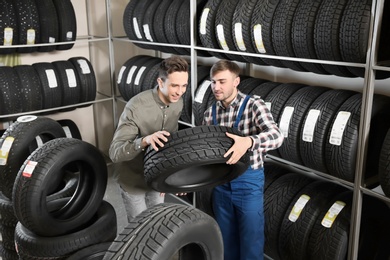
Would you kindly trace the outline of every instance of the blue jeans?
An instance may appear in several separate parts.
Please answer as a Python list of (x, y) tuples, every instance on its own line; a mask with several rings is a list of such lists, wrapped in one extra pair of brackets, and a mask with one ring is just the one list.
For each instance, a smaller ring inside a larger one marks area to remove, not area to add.
[(224, 244), (224, 260), (262, 260), (264, 252), (264, 224), (263, 201), (264, 173), (263, 168), (254, 170), (250, 167), (244, 174), (228, 183), (215, 187), (213, 194), (213, 207), (216, 220), (221, 230)]

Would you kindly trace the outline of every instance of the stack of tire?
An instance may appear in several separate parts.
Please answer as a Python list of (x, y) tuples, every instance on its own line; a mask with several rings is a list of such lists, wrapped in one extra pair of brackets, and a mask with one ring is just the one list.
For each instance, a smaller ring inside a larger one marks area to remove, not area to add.
[[(265, 215), (265, 254), (275, 259), (346, 259), (348, 250), (349, 231), (351, 223), (352, 191), (332, 182), (315, 179), (302, 174), (288, 172), (285, 168), (265, 175), (264, 211)], [(387, 247), (382, 241), (386, 239), (390, 230), (390, 226), (387, 220), (390, 215), (389, 206), (379, 200), (369, 196), (364, 196), (363, 203), (359, 249), (359, 258), (364, 259), (385, 259), (390, 256), (390, 252)]]
[[(178, 0), (135, 0), (129, 2), (124, 12), (123, 19), (123, 24), (127, 37), (131, 40), (167, 44), (165, 45), (153, 45), (136, 42), (133, 43), (142, 48), (155, 50), (181, 55), (190, 55), (190, 50), (189, 45), (191, 44), (190, 23), (190, 6), (191, 2), (188, 0), (184, 1)], [(197, 0), (197, 10), (202, 9), (206, 1), (204, 0)], [(199, 51), (198, 56), (210, 56), (207, 52)], [(177, 47), (167, 45), (180, 45)], [(181, 45), (187, 46), (184, 49)]]
[[(16, 1), (10, 0), (4, 0), (0, 2), (0, 44), (3, 48), (0, 48), (0, 54), (14, 53), (48, 52), (58, 50), (67, 50), (73, 47), (77, 32), (75, 12), (71, 0), (20, 0)], [(72, 42), (72, 43), (53, 45), (49, 45), (61, 42)], [(26, 45), (26, 47), (8, 47), (13, 45)], [(48, 45), (34, 46), (34, 44), (47, 44)]]
[[(154, 57), (146, 55), (137, 55), (127, 60), (122, 66), (118, 74), (117, 81), (119, 91), (124, 100), (128, 102), (132, 97), (145, 90), (150, 89), (156, 86), (159, 71), (159, 67), (162, 60), (161, 58)], [(183, 96), (183, 105), (184, 107), (180, 119), (185, 122), (191, 123), (192, 111), (191, 77), (189, 73), (188, 85), (185, 93)], [(210, 66), (198, 66), (197, 71), (197, 80), (198, 84), (209, 77)]]
[(95, 100), (96, 96), (96, 77), (91, 63), (85, 57), (73, 57), (67, 60), (62, 60), (51, 62), (41, 62), (30, 65), (19, 65), (12, 67), (4, 66), (0, 68), (0, 115), (20, 113), (73, 105)]
[(2, 235), (1, 256), (5, 259), (64, 259), (72, 255), (80, 255), (87, 249), (89, 253), (105, 251), (116, 235), (116, 216), (113, 207), (102, 199), (104, 195), (107, 179), (107, 170), (102, 154), (92, 145), (75, 138), (66, 138), (65, 126), (72, 126), (67, 119), (60, 123), (46, 117), (24, 116), (18, 118), (5, 132), (0, 140), (0, 162), (1, 194), (0, 207), (2, 218)]

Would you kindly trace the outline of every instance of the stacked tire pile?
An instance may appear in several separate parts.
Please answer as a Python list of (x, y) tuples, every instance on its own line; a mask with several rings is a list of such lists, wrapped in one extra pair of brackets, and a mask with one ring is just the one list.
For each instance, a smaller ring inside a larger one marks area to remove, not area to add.
[[(261, 96), (270, 110), (275, 121), (279, 126), (285, 137), (283, 144), (279, 149), (268, 152), (270, 154), (310, 168), (354, 183), (360, 118), (360, 110), (362, 103), (362, 94), (354, 91), (339, 89), (332, 89), (323, 87), (292, 83), (282, 83), (266, 81), (262, 79), (248, 77), (242, 80), (238, 88), (242, 93)], [(375, 94), (373, 104), (367, 159), (367, 170), (365, 174), (365, 178), (377, 177), (378, 174), (380, 151), (387, 132), (390, 127), (390, 122), (386, 119), (389, 115), (389, 97), (383, 95)], [(204, 112), (215, 100), (210, 86), (210, 82), (196, 89), (194, 106), (195, 123), (201, 125)]]
[[(264, 209), (265, 213), (265, 253), (273, 259), (346, 259), (348, 250), (349, 231), (351, 223), (352, 191), (337, 184), (312, 178), (302, 174), (290, 173), (286, 170), (272, 164), (264, 166), (272, 168), (265, 175)], [(384, 242), (388, 236), (390, 226), (387, 220), (390, 215), (389, 206), (379, 200), (369, 196), (364, 196), (362, 214), (360, 238), (358, 253), (360, 259), (384, 259), (390, 257), (390, 252)]]
[[(190, 55), (189, 45), (191, 44), (190, 25), (190, 1), (170, 0), (149, 0), (145, 1), (137, 0), (128, 3), (124, 12), (123, 19), (123, 24), (127, 37), (131, 40), (167, 44), (186, 45), (188, 48), (159, 45), (152, 45), (139, 43), (135, 42), (136, 45), (142, 48), (151, 49), (173, 54), (184, 55)], [(197, 0), (197, 6), (198, 10), (202, 9), (206, 0)], [(206, 52), (199, 51), (198, 56), (211, 56)]]
[[(160, 58), (144, 55), (137, 55), (127, 60), (122, 66), (118, 74), (117, 81), (119, 91), (124, 100), (127, 101), (137, 94), (145, 90), (153, 88), (157, 85), (157, 80), (159, 71), (159, 67), (162, 59)], [(191, 124), (192, 110), (191, 78), (189, 73), (189, 79), (185, 94), (183, 96), (183, 109), (180, 120)], [(209, 77), (210, 66), (198, 66), (197, 71), (197, 82), (199, 84)]]
[(17, 119), (5, 132), (0, 140), (0, 155), (1, 201), (2, 233), (1, 256), (5, 259), (64, 259), (68, 257), (75, 259), (85, 259), (85, 251), (91, 254), (105, 252), (116, 235), (116, 217), (114, 209), (110, 204), (102, 200), (105, 191), (107, 179), (107, 170), (102, 154), (92, 145), (75, 138), (65, 138), (68, 134), (64, 131), (67, 127), (74, 128), (68, 120), (57, 122), (49, 118), (32, 116), (24, 116)]
[(10, 0), (3, 0), (0, 4), (0, 46), (25, 45), (29, 45), (29, 47), (0, 48), (0, 54), (14, 53), (48, 52), (56, 50), (67, 50), (72, 48), (75, 43), (52, 45), (32, 46), (35, 44), (49, 44), (61, 42), (70, 42), (75, 41), (77, 32), (75, 11), (70, 0), (20, 0), (16, 1)]
[(73, 57), (69, 59), (51, 62), (41, 62), (30, 65), (19, 65), (12, 67), (5, 66), (0, 68), (0, 115), (4, 115), (59, 107), (72, 105), (95, 100), (96, 96), (96, 77), (91, 63), (85, 57)]

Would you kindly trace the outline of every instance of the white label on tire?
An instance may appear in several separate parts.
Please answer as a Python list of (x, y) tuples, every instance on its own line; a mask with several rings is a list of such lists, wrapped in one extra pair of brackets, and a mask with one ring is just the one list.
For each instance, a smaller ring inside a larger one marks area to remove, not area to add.
[(137, 66), (132, 66), (129, 72), (127, 77), (126, 84), (130, 84), (132, 81), (133, 76), (135, 71), (137, 68)]
[(210, 10), (210, 8), (204, 8), (201, 16), (200, 23), (200, 32), (203, 36), (204, 35), (207, 33), (206, 28), (207, 24), (207, 20)]
[(302, 137), (302, 140), (306, 142), (311, 142), (313, 141), (314, 131), (320, 114), (320, 110), (312, 109), (309, 112), (304, 125)]
[(27, 45), (35, 44), (35, 42), (36, 34), (34, 29), (28, 29), (27, 32)]
[(62, 127), (64, 131), (67, 138), (72, 138), (72, 134), (69, 127), (68, 126), (64, 126)]
[(341, 145), (344, 132), (346, 126), (350, 117), (351, 113), (349, 112), (344, 111), (340, 111), (337, 116), (334, 122), (331, 132), (329, 140), (329, 143), (335, 145)]
[(33, 172), (35, 168), (38, 163), (38, 162), (33, 161), (29, 160), (26, 165), (23, 171), (22, 175), (25, 177), (29, 178), (31, 177)]
[(323, 219), (321, 223), (324, 227), (329, 228), (331, 227), (339, 214), (344, 207), (347, 204), (341, 201), (336, 201), (331, 207), (326, 214)]
[(266, 52), (263, 41), (262, 36), (262, 26), (259, 24), (258, 24), (254, 26), (253, 33), (256, 47), (260, 54), (261, 53), (266, 53)]
[(48, 81), (49, 87), (50, 88), (54, 88), (58, 87), (58, 85), (55, 73), (53, 69), (47, 69), (49, 70), (45, 70), (46, 76)]
[(37, 116), (33, 115), (28, 115), (24, 116), (21, 116), (17, 118), (17, 121), (22, 123), (29, 122), (33, 121), (37, 119)]
[(66, 73), (69, 87), (72, 88), (77, 87), (77, 84), (76, 77), (75, 73), (73, 69), (66, 69), (65, 71)]
[(66, 34), (66, 37), (68, 41), (71, 41), (73, 38), (73, 32), (72, 31), (68, 31)]
[(207, 91), (208, 87), (210, 87), (211, 83), (212, 82), (208, 80), (204, 80), (199, 88), (196, 92), (196, 93), (194, 101), (198, 103), (202, 103), (203, 101), (204, 96), (206, 91)]
[(134, 84), (139, 85), (140, 77), (141, 79), (142, 75), (146, 68), (145, 66), (144, 66), (140, 68), (136, 76)]
[(2, 45), (7, 46), (8, 46), (12, 45), (13, 37), (13, 28), (7, 27), (5, 28), (4, 29), (4, 44)]
[(142, 39), (142, 35), (141, 35), (137, 20), (137, 18), (135, 17), (133, 17), (133, 25), (135, 33), (138, 39)]
[(8, 157), (9, 152), (15, 139), (14, 140), (14, 137), (7, 136), (9, 137), (6, 137), (0, 149), (0, 165), (6, 165)]
[(119, 85), (122, 79), (123, 74), (126, 68), (126, 66), (122, 66), (119, 72), (118, 77), (118, 78), (117, 82)]
[(86, 60), (80, 59), (77, 60), (77, 61), (82, 71), (82, 74), (90, 74), (91, 72), (89, 65)]
[(234, 27), (235, 34), (235, 38), (237, 45), (241, 51), (246, 51), (246, 47), (243, 39), (242, 28), (242, 23), (236, 23)]
[(217, 28), (217, 37), (221, 46), (223, 50), (228, 51), (229, 51), (229, 49), (226, 42), (224, 35), (224, 29), (222, 24), (218, 24), (216, 28)]
[(56, 41), (55, 37), (49, 37), (49, 38), (48, 42), (51, 43), (55, 43)]
[(151, 42), (153, 42), (153, 39), (151, 35), (149, 26), (148, 24), (144, 24), (143, 27), (144, 32), (146, 39), (150, 41)]
[(304, 194), (300, 196), (300, 197), (296, 202), (293, 207), (289, 215), (288, 219), (292, 222), (296, 222), (296, 221), (299, 217), (302, 211), (310, 199), (311, 198), (307, 195)]
[(283, 113), (280, 120), (280, 129), (284, 137), (288, 137), (289, 127), (292, 116), (294, 111), (294, 107), (288, 106), (286, 106), (283, 111)]

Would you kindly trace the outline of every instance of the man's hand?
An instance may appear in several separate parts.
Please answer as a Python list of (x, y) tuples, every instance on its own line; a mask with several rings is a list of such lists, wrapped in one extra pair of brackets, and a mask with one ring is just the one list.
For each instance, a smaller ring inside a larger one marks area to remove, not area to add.
[(237, 163), (240, 159), (247, 151), (251, 146), (252, 148), (252, 138), (248, 137), (244, 137), (232, 134), (227, 132), (226, 135), (230, 138), (234, 140), (234, 144), (233, 145), (224, 155), (225, 159), (227, 157), (231, 154), (231, 156), (226, 163), (229, 164), (233, 164)]
[(169, 140), (165, 137), (170, 135), (170, 133), (166, 131), (159, 131), (147, 136), (142, 139), (142, 143), (143, 147), (145, 147), (149, 145), (151, 145), (155, 151), (158, 151), (158, 149), (157, 145), (161, 147), (163, 147), (165, 142), (166, 142)]

